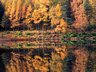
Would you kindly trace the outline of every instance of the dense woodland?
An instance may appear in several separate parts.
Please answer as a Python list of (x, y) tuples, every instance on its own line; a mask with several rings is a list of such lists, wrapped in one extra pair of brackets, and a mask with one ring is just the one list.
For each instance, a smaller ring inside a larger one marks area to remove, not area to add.
[[(91, 42), (92, 42), (96, 43), (96, 32), (96, 0), (0, 0), (0, 72), (48, 72), (96, 72), (96, 44), (92, 45), (91, 46)], [(48, 42), (51, 44), (56, 42), (59, 46), (48, 46), (41, 48), (38, 46), (34, 47), (31, 43), (31, 42), (34, 44), (38, 44), (42, 41), (45, 41), (46, 38), (46, 42), (43, 42), (42, 46)], [(77, 42), (79, 37), (82, 44), (83, 42), (83, 45), (79, 45), (74, 42), (70, 42), (72, 40)], [(62, 35), (61, 39), (58, 34), (50, 34), (53, 32), (62, 34)], [(65, 42), (63, 41), (68, 41), (68, 43), (66, 44), (60, 45), (61, 43), (59, 42)], [(54, 39), (55, 35), (59, 36), (58, 37), (61, 41)], [(90, 40), (90, 44), (86, 46), (84, 43), (88, 43), (88, 39)], [(47, 36), (46, 33), (44, 37), (44, 33), (40, 33), (40, 31), (44, 31), (48, 34)], [(33, 33), (37, 33), (43, 36), (42, 40), (39, 35)], [(35, 40), (32, 42), (33, 38)], [(11, 47), (15, 47), (13, 48), (11, 50)], [(6, 43), (7, 44), (2, 44), (2, 43)], [(49, 31), (49, 33), (46, 32)], [(86, 32), (88, 33), (83, 33)], [(90, 33), (93, 32), (95, 33)], [(53, 36), (52, 38), (50, 37)], [(53, 39), (52, 41), (50, 40)], [(11, 41), (6, 41), (9, 40)]]

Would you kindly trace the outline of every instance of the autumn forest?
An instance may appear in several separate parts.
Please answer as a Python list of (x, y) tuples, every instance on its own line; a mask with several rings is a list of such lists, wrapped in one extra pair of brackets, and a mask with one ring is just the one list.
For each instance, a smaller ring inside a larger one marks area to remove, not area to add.
[(0, 0), (0, 72), (96, 72), (96, 0)]

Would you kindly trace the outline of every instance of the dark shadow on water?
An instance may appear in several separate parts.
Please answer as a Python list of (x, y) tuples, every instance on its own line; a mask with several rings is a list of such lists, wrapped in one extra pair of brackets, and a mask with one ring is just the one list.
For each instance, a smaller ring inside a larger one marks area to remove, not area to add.
[(0, 72), (5, 72), (5, 66), (3, 62), (3, 60), (0, 54)]
[(10, 54), (12, 52), (23, 54), (28, 54), (33, 57), (36, 55), (43, 57), (44, 57), (44, 54), (49, 54), (49, 57), (53, 51), (54, 52), (55, 52), (54, 48), (49, 48), (51, 49), (47, 48), (46, 49), (44, 48), (31, 49), (26, 49), (28, 48), (24, 49), (23, 48), (21, 49), (16, 49), (18, 48), (12, 49), (2, 49), (4, 48), (0, 49), (0, 53), (3, 54), (1, 53), (6, 53)]
[[(2, 18), (4, 15), (4, 11), (5, 11), (4, 7), (0, 1), (0, 24), (2, 20)], [(0, 55), (0, 72), (5, 72), (5, 68), (1, 54)], [(3, 29), (0, 25), (0, 31), (3, 30)], [(0, 51), (0, 53), (1, 53), (1, 52)]]
[(93, 72), (95, 70), (96, 62), (96, 46), (87, 46), (87, 50), (89, 51), (89, 55), (88, 60), (86, 67), (86, 72)]
[(75, 62), (76, 57), (75, 56), (73, 53), (69, 53), (67, 59), (67, 72), (72, 72), (73, 67)]
[(94, 31), (96, 29), (96, 25), (88, 25), (86, 29), (84, 30), (89, 31)]

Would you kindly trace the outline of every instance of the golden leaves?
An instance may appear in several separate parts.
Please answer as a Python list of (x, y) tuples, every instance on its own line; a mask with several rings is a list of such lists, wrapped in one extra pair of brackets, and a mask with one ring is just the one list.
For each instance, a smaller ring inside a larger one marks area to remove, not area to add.
[(35, 0), (35, 4), (42, 4), (46, 5), (50, 4), (50, 0)]
[(89, 0), (89, 1), (93, 8), (94, 5), (95, 7), (96, 5), (96, 0)]
[(42, 61), (42, 58), (39, 56), (35, 56), (35, 59), (40, 59), (38, 60)]
[(60, 22), (59, 19), (54, 18), (52, 19), (51, 20), (51, 24), (54, 25), (60, 24), (58, 23)]
[(91, 11), (89, 15), (90, 15), (90, 19), (89, 17), (90, 21), (91, 24), (96, 24), (96, 0), (89, 0), (89, 3), (91, 7), (90, 11), (91, 9)]
[(32, 6), (30, 5), (27, 7), (26, 16), (25, 18), (30, 18), (30, 17), (32, 14)]
[(50, 9), (49, 14), (50, 18), (60, 18), (61, 14), (62, 16), (61, 5), (59, 4), (55, 5), (57, 6), (52, 6)]
[(40, 14), (41, 15), (39, 11), (38, 10), (34, 10), (32, 14), (33, 18), (35, 24), (39, 23), (41, 21), (40, 17), (41, 18)]
[(67, 27), (68, 24), (66, 24), (68, 23), (63, 20), (65, 19), (60, 19), (60, 26), (63, 27), (61, 26), (66, 27)]
[(48, 61), (46, 61), (42, 58), (39, 56), (35, 56), (33, 60), (33, 66), (35, 69), (36, 70), (40, 70), (42, 72), (48, 72)]
[[(57, 5), (52, 5), (51, 7), (52, 1), (48, 0), (35, 0), (30, 2), (27, 0), (19, 0), (9, 1), (9, 0), (6, 2), (2, 1), (5, 3), (6, 10), (5, 14), (6, 12), (6, 15), (8, 15), (10, 19), (12, 24), (11, 28), (15, 27), (20, 26), (20, 23), (28, 25), (28, 28), (31, 27), (30, 23), (33, 22), (34, 24), (38, 24), (42, 21), (44, 23), (46, 22), (51, 24), (52, 25), (56, 26), (56, 31), (61, 31), (66, 32), (65, 27), (67, 27), (62, 25), (66, 25), (63, 23), (65, 22), (61, 20), (62, 18), (61, 19), (62, 13), (62, 5), (61, 7), (60, 3), (55, 4)], [(22, 18), (22, 22), (21, 20)], [(32, 2), (34, 3), (31, 3)]]
[(59, 17), (62, 15), (61, 8), (60, 4), (57, 4), (55, 9), (56, 13), (56, 16)]
[(67, 29), (67, 22), (64, 21), (64, 19), (60, 19), (59, 21), (59, 25), (57, 25), (57, 28), (56, 26), (55, 31), (60, 31), (64, 33), (66, 33)]
[(49, 16), (51, 19), (51, 24), (56, 26), (55, 30), (56, 32), (59, 31), (64, 32), (65, 34), (67, 26), (67, 22), (63, 21), (65, 20), (61, 18), (62, 14), (61, 6), (62, 5), (58, 4), (55, 6), (50, 8), (49, 15)]
[(65, 46), (63, 46), (59, 48), (55, 48), (56, 51), (59, 55), (62, 60), (64, 60), (67, 55), (67, 47)]
[(46, 4), (46, 5), (50, 4), (50, 0), (39, 0), (41, 4)]
[[(49, 59), (44, 59), (47, 57), (43, 57), (43, 58), (37, 55), (33, 57), (35, 58), (33, 58), (29, 53), (25, 54), (13, 52), (11, 52), (11, 60), (8, 60), (11, 62), (7, 63), (6, 67), (8, 71), (9, 72), (13, 71), (16, 72), (16, 71), (20, 72), (21, 70), (25, 70), (23, 71), (27, 72), (27, 70), (30, 72), (34, 72), (38, 70), (41, 72), (48, 72), (49, 71), (49, 67), (50, 67), (50, 71), (55, 72), (62, 72), (62, 69), (63, 65), (61, 61), (61, 55), (63, 57), (64, 54), (62, 53), (61, 52), (62, 51), (64, 50), (60, 50), (60, 52), (60, 54), (53, 52), (52, 53), (52, 57), (51, 55), (52, 60), (51, 58), (49, 63)], [(67, 47), (62, 47), (65, 48)], [(31, 50), (30, 52), (32, 52)]]
[(61, 62), (60, 63), (61, 58), (59, 54), (54, 52), (53, 51), (51, 58), (52, 56), (52, 60), (50, 62), (50, 71), (53, 72), (62, 72), (62, 66), (63, 66)]
[(21, 7), (22, 1), (20, 0), (18, 0), (17, 3), (18, 4), (15, 9), (16, 9), (16, 20), (20, 19), (19, 18), (19, 12)]
[(37, 8), (39, 9), (34, 9), (33, 13), (32, 14), (33, 19), (35, 24), (40, 23), (40, 21), (47, 21), (48, 19), (47, 20), (48, 16), (47, 7), (45, 5), (39, 4), (41, 5)]

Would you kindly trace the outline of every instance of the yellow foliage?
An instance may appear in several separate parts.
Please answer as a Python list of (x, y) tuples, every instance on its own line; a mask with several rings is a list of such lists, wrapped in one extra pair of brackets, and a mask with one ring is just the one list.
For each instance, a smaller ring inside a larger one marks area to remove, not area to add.
[(41, 72), (48, 72), (48, 68), (43, 66), (41, 66), (40, 69)]
[(17, 2), (18, 5), (16, 7), (16, 20), (20, 19), (19, 18), (19, 13), (20, 7), (22, 3), (22, 2), (23, 1), (19, 0)]
[(50, 13), (50, 18), (57, 18), (61, 16), (62, 14), (61, 8), (60, 4), (57, 4), (57, 5), (50, 8), (50, 12), (49, 15)]
[(50, 4), (50, 0), (35, 0), (35, 4), (40, 4), (49, 5)]
[(89, 0), (89, 3), (93, 6), (91, 7), (96, 6), (96, 0)]
[(35, 5), (37, 5), (37, 3), (39, 7), (35, 9), (34, 10), (32, 14), (33, 19), (35, 24), (40, 23), (41, 19), (43, 21), (47, 21), (48, 14), (47, 10), (49, 9), (45, 6), (47, 5), (42, 4), (39, 2), (37, 2), (37, 0), (35, 1)]
[(60, 22), (60, 26), (63, 27), (67, 27), (68, 24), (66, 24), (68, 23), (63, 20), (65, 19), (61, 19)]
[(41, 4), (45, 4), (46, 5), (50, 4), (50, 0), (39, 0)]
[(23, 19), (26, 15), (26, 4), (24, 4), (26, 3), (22, 4), (22, 17)]
[(32, 6), (30, 5), (27, 7), (26, 18), (30, 18), (28, 17), (32, 15)]
[(39, 56), (35, 56), (35, 57), (32, 63), (33, 63), (33, 67), (37, 70), (40, 70), (42, 72), (48, 72), (48, 61), (46, 61), (42, 58)]
[(59, 24), (60, 20), (55, 18), (54, 18), (52, 19), (51, 20), (51, 24), (55, 25)]
[(56, 51), (60, 56), (63, 61), (67, 55), (67, 47), (65, 46), (63, 46), (59, 48), (55, 48)]
[(56, 25), (55, 31), (60, 31), (65, 33), (66, 31), (67, 26), (67, 22), (64, 21), (64, 19), (60, 18), (62, 14), (61, 6), (62, 5), (58, 4), (55, 6), (51, 7), (49, 12), (49, 16), (51, 19), (51, 23), (52, 25)]
[(66, 33), (67, 29), (67, 22), (66, 22), (62, 19), (61, 18), (58, 26), (57, 24), (57, 27), (55, 29), (56, 33), (58, 31), (64, 32), (62, 33)]
[(35, 56), (35, 59), (38, 59), (42, 61), (42, 58), (39, 56)]
[(41, 62), (40, 62), (36, 60), (36, 61), (33, 62), (33, 67), (38, 70), (39, 69), (41, 65), (40, 66)]
[(61, 62), (57, 61), (51, 61), (50, 64), (50, 71), (53, 72), (62, 72), (62, 70), (63, 64)]
[(55, 9), (56, 9), (55, 13), (56, 11), (56, 16), (59, 17), (62, 15), (61, 8), (60, 4), (57, 4)]
[(32, 14), (34, 22), (34, 23), (38, 23), (42, 20), (39, 18), (41, 18), (40, 14), (41, 15), (39, 11), (38, 10), (34, 10)]
[(92, 11), (91, 11), (90, 24), (96, 24), (96, 0), (89, 0), (89, 2), (91, 6)]
[(44, 23), (47, 22), (51, 23), (51, 25), (55, 25), (56, 27), (56, 31), (61, 31), (66, 32), (64, 31), (66, 26), (65, 27), (65, 23), (61, 17), (62, 15), (61, 5), (58, 3), (56, 5), (52, 5), (51, 6), (52, 2), (51, 0), (31, 0), (33, 1), (25, 0), (12, 0), (8, 1), (10, 0), (4, 1), (6, 0), (0, 0), (4, 3), (6, 11), (5, 14), (9, 16), (10, 19), (12, 24), (11, 28), (17, 26), (21, 25), (19, 23), (20, 18), (21, 19), (25, 19), (22, 21), (22, 24), (25, 24), (31, 27), (29, 24), (30, 24), (33, 20), (34, 24), (39, 24), (42, 20)]
[(10, 14), (10, 18), (13, 18), (15, 11), (16, 4), (16, 0), (13, 0), (11, 6)]

